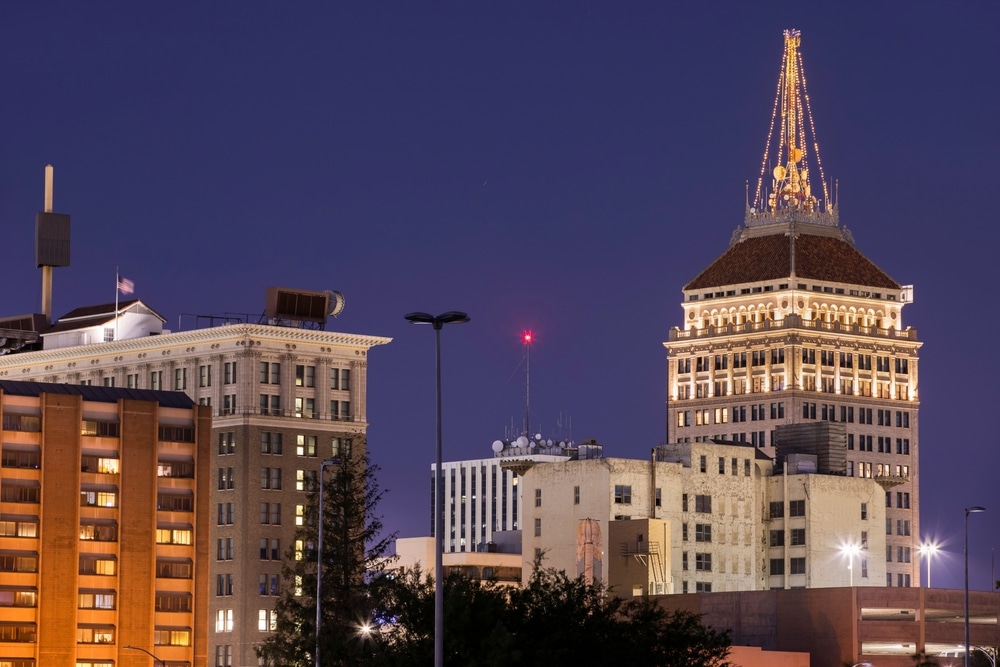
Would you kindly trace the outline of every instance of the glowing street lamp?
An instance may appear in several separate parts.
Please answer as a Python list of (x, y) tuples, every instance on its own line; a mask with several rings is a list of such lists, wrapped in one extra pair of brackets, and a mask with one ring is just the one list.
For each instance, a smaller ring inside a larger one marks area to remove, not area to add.
[(969, 589), (968, 558), (968, 521), (970, 513), (980, 513), (986, 511), (984, 507), (980, 506), (965, 507), (965, 530), (964, 553), (964, 608), (965, 616), (964, 620), (965, 640), (965, 654), (964, 661), (965, 667), (969, 667), (970, 663), (969, 654), (970, 650)]
[(413, 324), (431, 324), (435, 332), (436, 366), (436, 420), (437, 424), (435, 480), (434, 487), (435, 541), (435, 608), (434, 663), (435, 667), (444, 667), (444, 597), (443, 564), (444, 516), (443, 495), (444, 479), (442, 467), (441, 375), (440, 332), (445, 324), (470, 322), (470, 318), (466, 313), (458, 311), (449, 311), (437, 316), (424, 312), (416, 312), (405, 315), (404, 319)]
[(840, 550), (842, 554), (848, 557), (849, 561), (848, 567), (850, 574), (850, 586), (853, 587), (853, 563), (855, 556), (859, 556), (861, 552), (861, 547), (854, 544), (840, 546)]
[(922, 557), (926, 559), (927, 567), (927, 588), (931, 588), (931, 563), (932, 557), (936, 556), (938, 549), (938, 544), (931, 542), (926, 542), (919, 546), (918, 551)]

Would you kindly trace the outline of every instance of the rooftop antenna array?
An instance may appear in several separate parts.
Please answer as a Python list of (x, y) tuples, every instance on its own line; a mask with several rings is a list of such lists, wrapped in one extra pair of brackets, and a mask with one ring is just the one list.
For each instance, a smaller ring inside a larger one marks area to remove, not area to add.
[(525, 415), (523, 436), (531, 437), (530, 420), (530, 349), (533, 336), (531, 332), (527, 330), (522, 333), (522, 340), (524, 344), (526, 357), (525, 394)]

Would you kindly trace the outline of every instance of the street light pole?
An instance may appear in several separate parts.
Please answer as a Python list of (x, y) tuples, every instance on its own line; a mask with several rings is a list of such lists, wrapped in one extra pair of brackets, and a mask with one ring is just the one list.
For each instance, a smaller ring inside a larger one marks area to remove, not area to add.
[(444, 667), (444, 614), (443, 547), (444, 519), (443, 498), (441, 390), (441, 369), (440, 332), (445, 324), (469, 322), (470, 318), (465, 312), (449, 311), (437, 316), (422, 312), (416, 312), (405, 315), (404, 319), (414, 324), (431, 324), (435, 332), (436, 398), (436, 460), (434, 492), (435, 534), (435, 606), (434, 667)]
[(933, 556), (936, 555), (937, 550), (937, 546), (935, 543), (929, 542), (920, 545), (918, 551), (927, 561), (926, 568), (927, 566), (927, 588), (931, 588), (931, 561)]
[(976, 513), (985, 512), (985, 508), (979, 505), (965, 508), (964, 574), (964, 616), (965, 646), (964, 663), (965, 667), (969, 667), (970, 663), (969, 655), (970, 649), (970, 621), (969, 598), (968, 544), (968, 521), (970, 513)]
[(316, 594), (315, 646), (314, 659), (315, 667), (320, 667), (320, 647), (321, 641), (320, 634), (322, 597), (321, 599), (322, 580), (323, 541), (324, 527), (323, 519), (324, 493), (324, 473), (326, 467), (340, 464), (340, 459), (328, 459), (321, 462), (319, 472), (319, 489), (317, 527), (318, 536), (317, 541)]
[(860, 554), (861, 548), (855, 544), (848, 544), (840, 547), (841, 552), (846, 555), (847, 555), (849, 560), (850, 586), (853, 587), (853, 564), (854, 556)]
[(122, 648), (130, 650), (135, 650), (143, 652), (150, 656), (153, 660), (155, 666), (155, 663), (159, 663), (161, 667), (165, 667), (165, 662), (146, 649), (144, 648), (130, 645), (126, 645)]

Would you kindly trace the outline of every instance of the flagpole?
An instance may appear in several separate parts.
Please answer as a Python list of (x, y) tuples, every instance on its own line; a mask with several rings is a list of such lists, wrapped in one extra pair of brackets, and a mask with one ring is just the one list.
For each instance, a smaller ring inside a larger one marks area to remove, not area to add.
[(119, 315), (119, 302), (120, 280), (119, 268), (117, 265), (116, 268), (115, 311), (115, 341), (119, 339), (118, 323)]

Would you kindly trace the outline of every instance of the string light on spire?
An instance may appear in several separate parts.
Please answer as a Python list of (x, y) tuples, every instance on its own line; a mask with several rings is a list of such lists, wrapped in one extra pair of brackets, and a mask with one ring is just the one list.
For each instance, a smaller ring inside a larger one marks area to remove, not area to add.
[[(796, 220), (836, 226), (838, 222), (836, 203), (831, 200), (819, 151), (811, 103), (806, 87), (806, 80), (802, 55), (799, 49), (801, 42), (801, 32), (794, 29), (784, 30), (784, 48), (769, 128), (755, 194), (746, 215), (745, 224), (751, 226)], [(823, 194), (822, 201), (815, 196), (812, 188), (813, 174), (818, 174)], [(771, 164), (772, 147), (775, 143), (777, 164)], [(765, 184), (770, 168), (770, 188)]]

